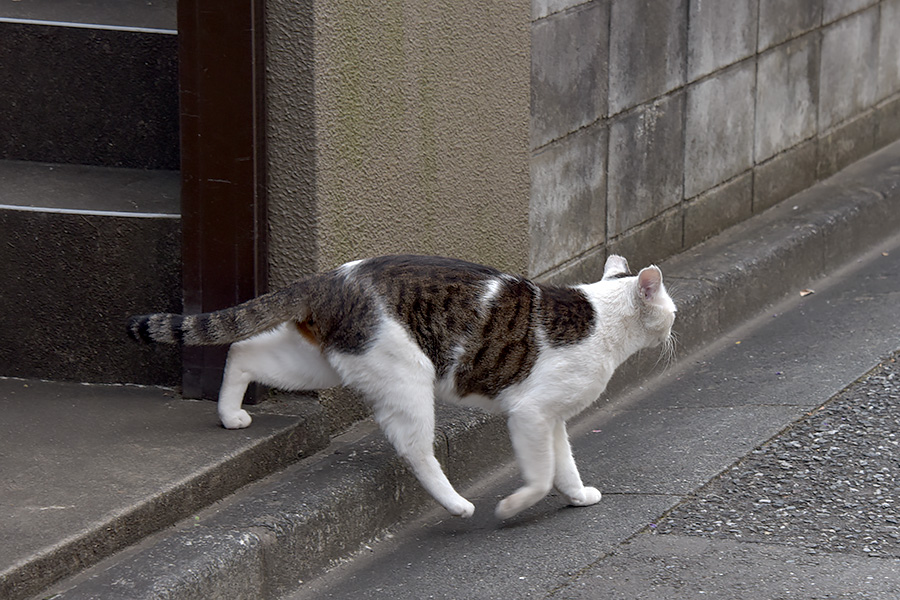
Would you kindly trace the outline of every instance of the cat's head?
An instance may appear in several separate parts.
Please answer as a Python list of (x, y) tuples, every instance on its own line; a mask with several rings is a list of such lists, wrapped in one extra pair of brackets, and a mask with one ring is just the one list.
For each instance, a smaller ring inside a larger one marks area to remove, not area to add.
[(663, 282), (662, 272), (657, 266), (652, 265), (641, 270), (636, 277), (634, 285), (634, 292), (636, 296), (639, 316), (642, 326), (646, 332), (649, 345), (664, 344), (669, 342), (671, 338), (671, 332), (677, 310), (675, 303), (667, 292)]
[(606, 261), (602, 281), (623, 280), (616, 285), (621, 286), (621, 293), (626, 295), (627, 305), (633, 309), (633, 316), (637, 318), (638, 322), (634, 332), (644, 338), (640, 344), (644, 347), (671, 343), (671, 331), (677, 309), (675, 303), (666, 291), (661, 270), (654, 265), (644, 268), (635, 276), (631, 275), (626, 259), (617, 255), (610, 255)]

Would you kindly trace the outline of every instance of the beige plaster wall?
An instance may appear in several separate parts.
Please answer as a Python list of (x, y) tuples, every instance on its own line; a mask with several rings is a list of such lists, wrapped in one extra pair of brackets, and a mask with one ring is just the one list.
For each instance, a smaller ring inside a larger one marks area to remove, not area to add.
[(266, 4), (266, 101), (267, 138), (269, 261), (269, 289), (281, 288), (301, 275), (316, 271), (318, 252), (318, 232), (315, 136), (313, 2), (292, 0), (268, 0)]
[(327, 268), (355, 258), (384, 253), (409, 252), (451, 255), (525, 273), (528, 267), (530, 79), (530, 1), (496, 0), (433, 3), (416, 0), (333, 0), (309, 3), (272, 0), (268, 3), (270, 270), (273, 288), (311, 270)]

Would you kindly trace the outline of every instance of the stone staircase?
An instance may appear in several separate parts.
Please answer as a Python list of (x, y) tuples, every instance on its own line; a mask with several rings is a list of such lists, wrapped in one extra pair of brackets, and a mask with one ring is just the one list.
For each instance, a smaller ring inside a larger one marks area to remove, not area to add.
[(181, 311), (178, 55), (175, 0), (86, 0), (75, 3), (50, 0), (0, 3), (0, 236), (0, 376), (102, 383), (178, 384), (181, 362), (176, 349), (136, 349), (123, 334), (123, 319), (136, 312), (158, 310)]

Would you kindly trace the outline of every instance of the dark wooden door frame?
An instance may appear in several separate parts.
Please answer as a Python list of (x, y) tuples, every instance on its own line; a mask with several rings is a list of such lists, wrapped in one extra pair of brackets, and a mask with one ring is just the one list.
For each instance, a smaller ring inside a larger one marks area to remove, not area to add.
[[(265, 125), (264, 0), (178, 0), (182, 200), (183, 307), (187, 315), (229, 307), (263, 293), (267, 287), (267, 251)], [(193, 398), (215, 398), (220, 386), (226, 348), (185, 348), (183, 355), (183, 396)]]

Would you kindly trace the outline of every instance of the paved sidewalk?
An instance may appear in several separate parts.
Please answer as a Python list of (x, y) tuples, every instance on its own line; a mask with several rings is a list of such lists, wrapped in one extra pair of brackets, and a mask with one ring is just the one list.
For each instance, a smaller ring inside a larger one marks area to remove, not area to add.
[[(894, 354), (867, 376), (751, 454), (671, 512), (654, 527), (633, 538), (608, 558), (559, 591), (558, 598), (597, 598), (591, 591), (599, 582), (614, 582), (607, 594), (631, 598), (695, 598), (699, 595), (722, 598), (847, 598), (895, 600), (900, 597), (900, 425), (900, 354)], [(629, 583), (622, 585), (621, 573), (627, 571)]]
[(900, 354), (894, 354), (868, 375), (752, 453), (653, 524), (586, 569), (551, 596), (558, 599), (597, 598), (669, 599), (720, 598), (851, 598), (870, 600), (896, 600), (900, 595), (900, 451)]
[[(333, 598), (406, 599), (507, 598), (692, 600), (698, 598), (841, 598), (900, 599), (900, 507), (896, 499), (900, 477), (900, 368), (895, 352), (900, 343), (900, 241), (899, 237), (862, 261), (814, 285), (817, 293), (788, 300), (623, 398), (603, 404), (580, 420), (572, 443), (585, 480), (605, 493), (595, 507), (573, 508), (552, 497), (506, 523), (497, 523), (488, 513), (495, 502), (517, 486), (518, 476), (512, 471), (467, 490), (477, 507), (474, 522), (450, 519), (436, 511), (400, 530), (323, 576), (305, 583), (289, 600)], [(845, 391), (840, 391), (880, 361), (880, 366)]]

